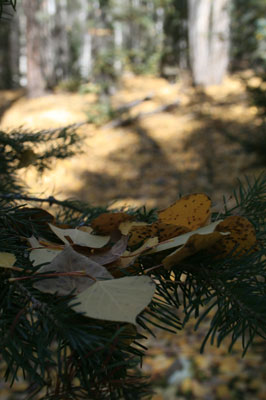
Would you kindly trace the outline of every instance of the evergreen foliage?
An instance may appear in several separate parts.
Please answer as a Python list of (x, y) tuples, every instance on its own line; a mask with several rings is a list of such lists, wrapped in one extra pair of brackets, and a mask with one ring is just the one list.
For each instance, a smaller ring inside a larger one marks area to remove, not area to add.
[[(137, 318), (138, 325), (143, 329), (139, 332), (130, 324), (104, 321), (88, 318), (73, 311), (69, 304), (73, 297), (72, 293), (66, 296), (60, 296), (44, 293), (33, 287), (36, 280), (43, 279), (40, 274), (33, 276), (39, 267), (33, 267), (29, 259), (29, 250), (26, 238), (34, 235), (55, 243), (59, 240), (48, 228), (47, 222), (51, 221), (51, 215), (40, 209), (25, 207), (25, 202), (31, 204), (33, 199), (18, 193), (12, 194), (12, 185), (4, 185), (0, 194), (0, 251), (13, 253), (17, 260), (15, 269), (0, 269), (0, 334), (2, 339), (1, 356), (6, 366), (5, 379), (13, 384), (20, 370), (29, 384), (28, 399), (36, 399), (38, 392), (42, 399), (141, 399), (149, 396), (151, 389), (138, 368), (145, 351), (145, 336), (153, 333), (153, 327), (158, 326), (174, 333), (183, 327), (193, 314), (198, 320), (195, 329), (214, 308), (209, 330), (202, 345), (202, 350), (207, 340), (218, 345), (227, 337), (231, 338), (230, 351), (237, 339), (242, 338), (243, 355), (257, 336), (266, 337), (265, 315), (266, 311), (266, 294), (265, 289), (266, 267), (265, 241), (266, 237), (265, 210), (266, 177), (265, 173), (252, 181), (241, 182), (234, 194), (235, 205), (230, 206), (225, 203), (222, 213), (212, 215), (213, 220), (225, 218), (230, 215), (244, 215), (255, 226), (258, 240), (257, 246), (241, 257), (236, 257), (237, 249), (225, 258), (216, 258), (203, 252), (188, 258), (168, 272), (163, 268), (158, 254), (140, 256), (135, 269), (120, 271), (126, 275), (148, 274), (156, 283), (156, 294), (148, 307)], [(48, 203), (56, 216), (58, 223), (66, 223), (73, 227), (87, 224), (108, 209), (98, 208), (72, 201), (60, 202), (51, 197), (47, 199), (34, 199), (36, 204)], [(17, 147), (13, 145), (11, 154), (5, 157), (4, 169), (9, 175), (9, 182), (18, 190), (13, 163), (22, 146), (29, 142), (20, 140)], [(128, 211), (139, 221), (153, 222), (156, 218), (155, 210), (148, 211), (144, 208)], [(27, 276), (31, 279), (18, 279)], [(179, 318), (183, 311), (184, 319)], [(8, 151), (4, 146), (3, 154)]]

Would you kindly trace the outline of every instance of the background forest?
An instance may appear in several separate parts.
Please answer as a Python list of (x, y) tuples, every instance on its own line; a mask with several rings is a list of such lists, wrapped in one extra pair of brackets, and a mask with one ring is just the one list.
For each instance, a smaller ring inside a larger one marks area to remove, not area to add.
[[(12, 141), (18, 160), (10, 159), (16, 181), (5, 180), (1, 165), (1, 191), (8, 191), (14, 182), (18, 185), (16, 189), (25, 198), (45, 198), (47, 206), (53, 207), (50, 196), (54, 196), (59, 202), (71, 197), (98, 206), (109, 205), (109, 209), (125, 206), (155, 208), (165, 208), (182, 194), (197, 192), (207, 193), (212, 199), (215, 211), (220, 212), (224, 196), (230, 203), (237, 180), (245, 175), (259, 176), (266, 166), (266, 5), (264, 0), (17, 0), (16, 11), (6, 2), (0, 22), (0, 150), (6, 146), (6, 137)], [(258, 340), (243, 360), (241, 356), (241, 343), (237, 340), (234, 352), (228, 356), (228, 342), (217, 349), (208, 345), (203, 355), (198, 353), (212, 314), (197, 332), (193, 332), (194, 320), (188, 323), (186, 329), (176, 335), (155, 329), (156, 339), (151, 336), (145, 344), (149, 349), (143, 363), (143, 371), (150, 375), (156, 390), (152, 400), (243, 400), (266, 400), (266, 386), (265, 343)], [(12, 392), (5, 383), (0, 382), (0, 400), (25, 400), (26, 384), (21, 376)], [(29, 138), (19, 140), (21, 131)], [(29, 204), (37, 206), (33, 200)]]

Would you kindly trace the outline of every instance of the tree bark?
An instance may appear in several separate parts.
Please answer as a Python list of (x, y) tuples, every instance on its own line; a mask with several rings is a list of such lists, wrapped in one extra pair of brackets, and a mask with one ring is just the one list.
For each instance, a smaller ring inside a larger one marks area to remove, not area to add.
[(230, 19), (229, 0), (188, 0), (189, 45), (190, 61), (194, 83), (197, 85), (201, 85), (205, 86), (213, 84), (220, 84), (226, 74), (229, 62), (230, 26)]
[(24, 10), (26, 17), (26, 22), (27, 26), (26, 31), (27, 53), (27, 91), (29, 97), (37, 97), (43, 95), (45, 92), (46, 84), (44, 75), (43, 70), (41, 52), (42, 54), (41, 37), (41, 31), (40, 16), (42, 9), (42, 0), (24, 0)]

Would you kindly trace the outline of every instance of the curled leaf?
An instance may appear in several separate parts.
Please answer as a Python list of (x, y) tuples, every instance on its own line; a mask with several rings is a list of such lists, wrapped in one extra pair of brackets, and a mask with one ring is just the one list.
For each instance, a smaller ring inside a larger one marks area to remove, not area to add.
[(214, 245), (217, 241), (221, 240), (222, 237), (225, 233), (214, 231), (210, 233), (200, 234), (191, 231), (191, 235), (183, 246), (163, 259), (162, 263), (167, 270), (171, 269), (172, 267), (176, 265), (184, 259), (200, 251), (210, 247)]
[(137, 316), (150, 302), (155, 291), (155, 285), (149, 276), (133, 276), (122, 278), (96, 282), (90, 287), (75, 297), (74, 303), (80, 302), (80, 304), (72, 306), (75, 311), (85, 313), (86, 316), (97, 319), (122, 322), (127, 322), (135, 325)]
[(173, 248), (179, 247), (184, 245), (188, 240), (190, 237), (196, 234), (202, 235), (206, 235), (214, 232), (215, 229), (219, 224), (223, 220), (218, 220), (204, 227), (200, 228), (195, 231), (189, 232), (166, 241), (158, 244), (155, 248), (150, 251), (149, 254), (156, 253)]
[(208, 221), (210, 216), (211, 202), (210, 198), (206, 195), (201, 193), (196, 193), (185, 196), (181, 198), (176, 202), (167, 208), (163, 210), (158, 213), (160, 220), (165, 223), (184, 227), (190, 230), (195, 230), (199, 228), (204, 226)]
[(84, 246), (92, 248), (101, 248), (106, 245), (109, 241), (110, 240), (110, 236), (101, 236), (93, 235), (89, 233), (79, 229), (62, 229), (55, 226), (51, 224), (49, 224), (49, 226), (56, 236), (66, 244), (68, 244), (72, 243), (80, 246)]
[(225, 256), (231, 253), (235, 250), (235, 255), (239, 256), (243, 256), (247, 252), (255, 245), (257, 241), (256, 236), (256, 232), (254, 227), (245, 217), (239, 216), (229, 216), (224, 220), (217, 226), (216, 230), (220, 232), (224, 232), (228, 231), (230, 234), (223, 237), (221, 241), (216, 244), (210, 250), (218, 256)]

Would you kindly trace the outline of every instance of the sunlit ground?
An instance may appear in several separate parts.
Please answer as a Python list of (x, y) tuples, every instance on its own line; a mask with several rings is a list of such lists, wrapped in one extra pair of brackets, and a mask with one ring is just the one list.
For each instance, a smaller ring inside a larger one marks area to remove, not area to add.
[[(132, 206), (164, 207), (175, 201), (179, 193), (202, 192), (209, 194), (218, 209), (224, 196), (229, 197), (236, 184), (236, 180), (246, 174), (258, 174), (262, 168), (254, 166), (256, 155), (246, 154), (240, 144), (231, 142), (226, 136), (227, 132), (239, 135), (255, 134), (259, 119), (256, 108), (249, 103), (240, 75), (228, 77), (222, 86), (199, 90), (180, 82), (171, 84), (162, 79), (151, 77), (137, 77), (129, 75), (124, 77), (122, 86), (112, 100), (115, 108), (130, 101), (152, 95), (152, 99), (141, 104), (131, 110), (131, 115), (153, 111), (160, 106), (180, 100), (179, 106), (168, 112), (160, 112), (142, 119), (128, 128), (103, 129), (90, 124), (79, 129), (83, 153), (66, 160), (53, 162), (51, 169), (40, 176), (33, 167), (20, 169), (18, 173), (28, 186), (28, 192), (37, 196), (54, 196), (60, 199), (74, 197), (98, 206), (113, 202), (115, 206), (127, 205)], [(227, 346), (217, 349), (208, 345), (203, 356), (199, 354), (199, 348), (207, 327), (201, 328), (198, 333), (193, 332), (192, 322), (185, 331), (176, 336), (158, 330), (157, 340), (150, 338), (148, 342), (149, 351), (143, 366), (144, 372), (150, 374), (158, 389), (153, 400), (195, 399), (208, 400), (225, 399), (266, 400), (266, 382), (265, 347), (258, 343), (245, 359), (241, 359), (240, 342), (232, 355), (227, 355)], [(96, 98), (94, 94), (74, 94), (59, 93), (29, 100), (22, 96), (3, 114), (0, 127), (5, 130), (22, 126), (31, 130), (54, 128), (86, 120), (86, 115)], [(1, 106), (22, 93), (1, 92)], [(261, 83), (248, 71), (243, 75), (255, 86)], [(0, 384), (0, 400), (7, 399), (9, 389), (2, 389)], [(22, 381), (17, 387), (17, 391), (23, 391), (26, 384)]]

